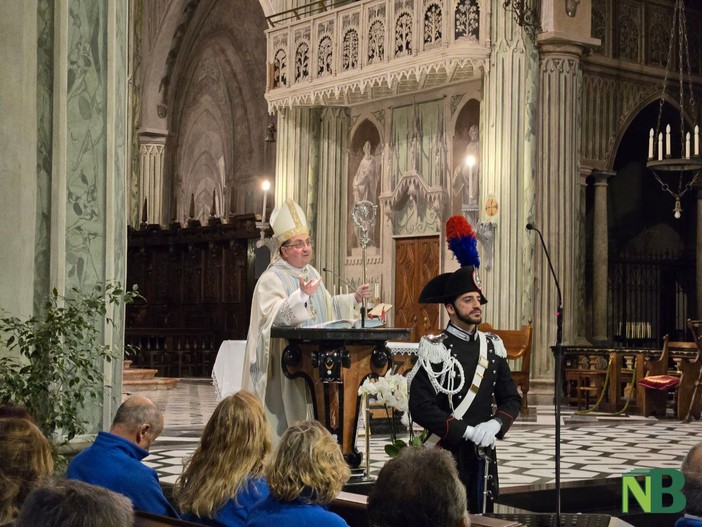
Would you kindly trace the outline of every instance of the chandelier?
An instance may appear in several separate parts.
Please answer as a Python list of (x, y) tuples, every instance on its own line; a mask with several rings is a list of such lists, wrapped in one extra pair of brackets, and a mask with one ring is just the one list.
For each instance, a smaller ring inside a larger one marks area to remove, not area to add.
[[(649, 132), (647, 166), (651, 171), (663, 190), (672, 196), (675, 201), (673, 212), (676, 219), (680, 218), (682, 212), (681, 199), (686, 192), (691, 189), (697, 180), (702, 166), (699, 147), (699, 126), (688, 127), (685, 120), (686, 108), (689, 108), (689, 114), (693, 120), (697, 118), (695, 100), (692, 85), (684, 0), (676, 0), (673, 13), (673, 21), (656, 127)], [(669, 76), (677, 64), (677, 91), (680, 117), (679, 130), (673, 131), (669, 122), (665, 126), (665, 130), (661, 129), (663, 110)], [(679, 133), (679, 150), (673, 152), (671, 136)], [(677, 60), (674, 62), (674, 50), (677, 50)]]

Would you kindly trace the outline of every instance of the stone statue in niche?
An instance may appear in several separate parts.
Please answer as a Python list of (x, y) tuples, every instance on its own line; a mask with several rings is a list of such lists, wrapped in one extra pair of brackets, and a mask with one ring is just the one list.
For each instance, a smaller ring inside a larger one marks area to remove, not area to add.
[(477, 207), (479, 194), (480, 153), (479, 136), (479, 130), (478, 125), (472, 125), (469, 129), (469, 140), (464, 151), (462, 158), (459, 158), (454, 174), (454, 180), (456, 187), (462, 187), (462, 205)]
[(353, 180), (353, 186), (354, 202), (357, 203), (361, 201), (368, 201), (373, 204), (377, 204), (376, 187), (377, 189), (377, 170), (375, 157), (372, 154), (372, 149), (370, 141), (366, 141), (363, 147), (363, 157), (359, 165)]

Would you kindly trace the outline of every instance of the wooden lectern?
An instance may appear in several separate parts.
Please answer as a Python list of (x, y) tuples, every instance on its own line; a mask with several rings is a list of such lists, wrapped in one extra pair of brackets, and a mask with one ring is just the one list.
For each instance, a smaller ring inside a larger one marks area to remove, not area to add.
[(359, 412), (359, 402), (358, 389), (366, 377), (373, 374), (382, 376), (391, 365), (392, 357), (384, 344), (389, 340), (407, 340), (410, 335), (411, 329), (381, 327), (377, 328), (343, 329), (317, 328), (272, 328), (270, 337), (288, 339), (288, 344), (282, 353), (281, 366), (284, 373), (288, 378), (303, 377), (311, 393), (315, 416), (338, 440), (347, 461), (352, 468), (359, 467), (362, 457), (355, 446)]

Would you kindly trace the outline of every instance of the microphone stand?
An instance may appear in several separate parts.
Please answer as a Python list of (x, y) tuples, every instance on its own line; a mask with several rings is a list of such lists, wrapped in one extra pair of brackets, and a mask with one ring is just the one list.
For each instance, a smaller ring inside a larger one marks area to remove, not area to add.
[(526, 224), (527, 230), (534, 230), (538, 235), (552, 275), (557, 289), (558, 301), (558, 308), (556, 314), (556, 343), (554, 349), (555, 372), (554, 395), (555, 417), (555, 480), (556, 502), (556, 525), (560, 527), (561, 501), (560, 461), (561, 457), (560, 449), (561, 423), (561, 399), (562, 383), (561, 379), (562, 357), (562, 349), (563, 315), (564, 309), (560, 285), (550, 258), (549, 252), (543, 238), (541, 231), (531, 223)]

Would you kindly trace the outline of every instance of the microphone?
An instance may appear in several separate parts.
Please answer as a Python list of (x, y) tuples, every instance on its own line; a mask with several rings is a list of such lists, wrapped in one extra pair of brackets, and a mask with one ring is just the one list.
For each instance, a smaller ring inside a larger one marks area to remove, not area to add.
[(561, 365), (562, 357), (562, 336), (563, 306), (560, 285), (551, 261), (550, 255), (543, 238), (541, 231), (532, 223), (526, 223), (526, 229), (536, 231), (539, 236), (543, 250), (549, 265), (550, 270), (556, 286), (558, 295), (558, 310), (556, 314), (557, 331), (556, 336), (556, 344), (554, 352), (555, 365), (554, 380), (554, 389), (555, 395), (554, 399), (555, 413), (555, 480), (556, 502), (556, 524), (560, 525), (561, 502), (560, 445), (561, 430), (560, 406), (562, 387)]
[(322, 271), (331, 274), (342, 282), (349, 287), (350, 290), (356, 291), (356, 287), (354, 286), (349, 282), (343, 278), (337, 273), (332, 270), (325, 267), (324, 268), (323, 266)]

